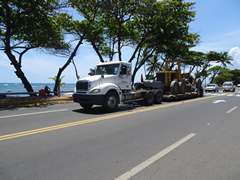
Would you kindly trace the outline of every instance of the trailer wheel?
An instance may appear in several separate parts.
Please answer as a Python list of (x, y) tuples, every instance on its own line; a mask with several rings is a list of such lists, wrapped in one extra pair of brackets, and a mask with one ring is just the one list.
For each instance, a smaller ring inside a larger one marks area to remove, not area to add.
[(152, 91), (147, 91), (146, 94), (145, 100), (145, 104), (148, 106), (152, 105), (154, 102), (154, 95)]
[(155, 94), (155, 104), (160, 104), (162, 101), (163, 95), (161, 91), (159, 90), (157, 90)]
[(107, 112), (112, 112), (117, 110), (118, 106), (118, 99), (117, 94), (113, 92), (109, 92), (109, 94), (108, 92), (104, 100), (103, 107)]
[(174, 94), (178, 94), (179, 92), (179, 83), (176, 81), (172, 81), (170, 85), (170, 91)]
[(200, 88), (201, 86), (201, 79), (197, 78), (195, 82), (196, 86), (196, 88)]
[(179, 84), (179, 93), (181, 94), (185, 94), (186, 90), (186, 85), (185, 81), (180, 81)]
[(84, 108), (85, 109), (90, 109), (93, 105), (94, 104), (90, 104), (80, 103), (80, 106)]

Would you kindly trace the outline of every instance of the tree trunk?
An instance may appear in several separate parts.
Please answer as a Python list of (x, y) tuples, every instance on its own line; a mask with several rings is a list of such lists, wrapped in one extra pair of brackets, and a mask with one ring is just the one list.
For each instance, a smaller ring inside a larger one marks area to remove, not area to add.
[[(76, 54), (77, 51), (79, 47), (82, 43), (83, 39), (83, 36), (80, 41), (79, 39), (79, 41), (71, 55), (68, 60), (61, 69), (60, 67), (56, 78), (54, 89), (54, 91), (58, 91), (60, 89), (59, 84), (59, 80), (62, 73), (71, 62), (73, 58)], [(54, 93), (54, 95), (58, 95), (58, 93)]]
[(210, 83), (213, 83), (213, 81), (218, 73), (219, 73), (220, 69), (220, 68), (214, 72), (212, 77)]
[[(22, 70), (21, 71), (21, 66), (19, 64), (16, 60), (15, 56), (13, 55), (12, 54), (10, 50), (6, 50), (5, 52), (11, 62), (11, 64), (15, 67), (16, 71), (15, 72), (18, 78), (20, 78), (24, 86), (24, 87), (27, 91), (28, 92), (34, 92), (30, 83), (29, 83)], [(38, 96), (34, 93), (32, 95), (32, 93), (28, 95), (33, 96)]]

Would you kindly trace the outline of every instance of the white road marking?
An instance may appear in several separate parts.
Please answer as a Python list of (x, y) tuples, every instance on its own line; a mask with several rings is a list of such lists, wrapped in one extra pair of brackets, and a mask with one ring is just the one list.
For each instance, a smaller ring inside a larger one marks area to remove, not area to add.
[(213, 103), (227, 102), (225, 100), (214, 100)]
[(24, 116), (32, 115), (37, 114), (51, 113), (52, 112), (65, 111), (69, 109), (61, 109), (59, 110), (54, 110), (50, 111), (38, 112), (33, 113), (21, 114), (14, 115), (4, 116), (0, 116), (0, 119), (5, 118), (13, 117)]
[[(240, 94), (228, 94), (220, 93), (222, 94), (214, 93), (206, 93), (203, 95), (208, 96), (218, 95), (221, 96), (231, 96), (229, 97), (234, 96), (240, 97)], [(238, 93), (239, 93), (239, 92), (238, 91)]]
[(238, 107), (236, 105), (235, 107), (226, 112), (226, 113), (230, 113)]
[(128, 171), (122, 175), (115, 179), (116, 180), (126, 180), (130, 178), (145, 168), (153, 163), (167, 154), (185, 142), (192, 138), (192, 137), (196, 135), (197, 134), (192, 133), (190, 134), (178, 141), (173, 144), (160, 152), (148, 159), (142, 163), (135, 167), (129, 171)]
[(219, 96), (223, 96), (227, 94), (219, 94)]

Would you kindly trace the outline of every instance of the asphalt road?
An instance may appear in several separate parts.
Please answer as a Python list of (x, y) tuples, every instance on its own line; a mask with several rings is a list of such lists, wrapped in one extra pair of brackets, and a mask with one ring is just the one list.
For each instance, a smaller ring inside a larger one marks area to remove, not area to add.
[(161, 104), (148, 107), (135, 105), (121, 106), (118, 112), (112, 113), (103, 113), (101, 107), (96, 106), (86, 113), (77, 103), (50, 105), (52, 106), (21, 108), (5, 110), (0, 110), (0, 180), (64, 180), (68, 179), (75, 180), (162, 180), (204, 180), (233, 180), (240, 179), (240, 120), (239, 116), (240, 98), (240, 92), (228, 93), (206, 93), (203, 98), (199, 98), (174, 102), (165, 102)]

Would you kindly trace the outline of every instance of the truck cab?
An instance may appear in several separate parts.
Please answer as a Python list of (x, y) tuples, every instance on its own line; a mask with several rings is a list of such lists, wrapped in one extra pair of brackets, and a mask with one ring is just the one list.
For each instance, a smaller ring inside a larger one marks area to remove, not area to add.
[(85, 109), (90, 109), (94, 105), (102, 105), (104, 109), (108, 112), (115, 111), (118, 107), (118, 103), (130, 103), (138, 101), (144, 100), (146, 105), (159, 104), (161, 103), (163, 96), (163, 87), (162, 82), (152, 81), (145, 81), (140, 83), (136, 83), (135, 89), (132, 89), (131, 82), (132, 78), (131, 71), (131, 63), (119, 61), (111, 61), (97, 64), (96, 69), (95, 75), (81, 79), (76, 84), (76, 90), (73, 96), (73, 101), (78, 103)]
[(90, 108), (94, 105), (104, 105), (104, 101), (107, 95), (107, 94), (111, 94), (109, 101), (105, 106), (112, 106), (116, 103), (120, 103), (122, 99), (122, 91), (131, 91), (131, 63), (119, 61), (113, 61), (107, 62), (97, 64), (95, 71), (95, 75), (81, 79), (76, 83), (76, 91), (73, 95), (74, 102), (78, 102), (83, 107), (86, 109)]

